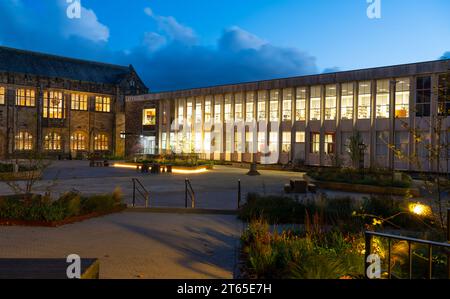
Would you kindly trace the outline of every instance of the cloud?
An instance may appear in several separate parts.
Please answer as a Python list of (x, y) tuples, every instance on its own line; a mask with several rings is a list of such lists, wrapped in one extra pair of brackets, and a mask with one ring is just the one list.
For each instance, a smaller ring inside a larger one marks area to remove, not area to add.
[(446, 51), (440, 59), (445, 60), (446, 59), (450, 59), (450, 51), (447, 52)]

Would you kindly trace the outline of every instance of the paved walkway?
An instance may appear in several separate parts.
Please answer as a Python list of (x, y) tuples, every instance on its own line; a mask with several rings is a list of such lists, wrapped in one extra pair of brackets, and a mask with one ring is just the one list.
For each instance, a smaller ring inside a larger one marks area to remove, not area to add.
[(232, 279), (234, 270), (236, 246), (242, 231), (242, 223), (233, 216), (214, 215), (158, 214), (125, 212), (57, 228), (4, 227), (0, 227), (0, 258), (64, 258), (70, 254), (77, 254), (85, 258), (100, 258), (100, 278), (155, 278), (188, 279), (215, 278)]

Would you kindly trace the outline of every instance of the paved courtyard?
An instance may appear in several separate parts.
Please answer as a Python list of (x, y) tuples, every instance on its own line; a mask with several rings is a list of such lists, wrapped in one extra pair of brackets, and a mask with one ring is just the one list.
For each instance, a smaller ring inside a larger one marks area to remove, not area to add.
[[(38, 183), (35, 190), (41, 192), (46, 192), (47, 185), (55, 185), (50, 189), (55, 197), (56, 195), (74, 189), (86, 194), (94, 194), (112, 192), (116, 187), (120, 187), (124, 194), (124, 198), (127, 203), (132, 203), (132, 178), (138, 178), (150, 192), (150, 198), (152, 206), (165, 207), (183, 207), (185, 195), (185, 178), (190, 179), (196, 194), (197, 207), (201, 208), (224, 209), (237, 209), (237, 195), (238, 179), (242, 181), (242, 199), (247, 192), (257, 192), (269, 194), (282, 194), (284, 184), (288, 183), (291, 178), (302, 177), (301, 173), (294, 173), (271, 171), (261, 171), (262, 176), (252, 177), (246, 176), (247, 170), (221, 166), (216, 166), (214, 170), (200, 174), (163, 174), (159, 175), (143, 174), (131, 169), (108, 167), (110, 168), (92, 168), (88, 166), (89, 162), (85, 161), (54, 161), (50, 167), (45, 171), (44, 180)], [(0, 195), (11, 194), (11, 189), (4, 183), (0, 183)]]
[(242, 223), (233, 216), (211, 215), (159, 214), (125, 212), (57, 228), (0, 227), (0, 258), (64, 258), (70, 254), (77, 254), (83, 258), (100, 258), (100, 278), (155, 278), (188, 279), (214, 278), (232, 279), (233, 275), (237, 246), (242, 229)]

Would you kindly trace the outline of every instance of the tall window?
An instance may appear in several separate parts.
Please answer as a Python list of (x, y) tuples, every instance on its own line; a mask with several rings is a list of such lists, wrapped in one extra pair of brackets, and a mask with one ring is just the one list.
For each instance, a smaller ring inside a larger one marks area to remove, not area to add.
[(195, 123), (200, 124), (202, 121), (202, 104), (201, 99), (197, 99), (196, 101), (195, 114)]
[(44, 93), (43, 110), (43, 117), (45, 118), (56, 119), (61, 119), (65, 117), (64, 109), (65, 107), (64, 103), (63, 94), (62, 92), (52, 91), (45, 91)]
[(417, 78), (416, 85), (416, 116), (421, 117), (429, 117), (431, 113), (430, 111), (431, 97), (431, 77), (427, 76), (428, 77), (421, 77)]
[(28, 151), (33, 150), (33, 137), (29, 132), (25, 131), (19, 131), (15, 136), (15, 150), (20, 151)]
[(156, 109), (154, 108), (150, 108), (148, 109), (144, 109), (143, 112), (143, 125), (146, 126), (152, 126), (156, 125)]
[(279, 111), (279, 91), (277, 90), (271, 90), (270, 93), (270, 121), (273, 122), (279, 121), (278, 113)]
[(251, 93), (247, 93), (246, 98), (246, 122), (252, 122), (254, 119), (254, 94), (252, 91)]
[(409, 78), (400, 78), (402, 79), (398, 79), (396, 86), (395, 101), (395, 117), (402, 118), (408, 118), (409, 116), (409, 112), (410, 90), (410, 82)]
[(88, 96), (83, 94), (71, 94), (71, 109), (74, 110), (80, 110), (84, 111), (88, 110)]
[(96, 134), (94, 138), (94, 150), (97, 151), (108, 151), (109, 149), (109, 145), (108, 136), (105, 134)]
[(376, 117), (379, 118), (389, 118), (390, 116), (390, 99), (389, 80), (378, 80), (377, 83), (376, 104)]
[(321, 120), (321, 89), (320, 85), (315, 87), (311, 87), (310, 109), (310, 120)]
[(282, 152), (285, 153), (289, 153), (291, 150), (291, 132), (283, 132), (282, 135)]
[(110, 112), (111, 110), (111, 101), (110, 97), (96, 96), (95, 101), (95, 111), (100, 112)]
[(349, 120), (353, 119), (353, 107), (354, 91), (354, 87), (353, 83), (345, 83), (341, 85), (341, 119), (344, 119)]
[(336, 95), (337, 97), (336, 85), (327, 85), (326, 88), (325, 109), (325, 120), (335, 120), (336, 118)]
[(359, 84), (358, 105), (358, 119), (370, 119), (371, 115), (371, 83), (370, 81), (366, 81), (364, 82), (360, 82)]
[(305, 121), (306, 119), (306, 88), (297, 88), (296, 93), (296, 121)]
[(31, 89), (17, 89), (16, 92), (16, 105), (19, 106), (23, 106), (34, 107), (36, 98), (35, 95), (35, 90)]
[(315, 154), (321, 153), (320, 152), (320, 133), (311, 132), (310, 135), (310, 153)]
[(186, 114), (187, 122), (189, 125), (192, 124), (193, 112), (193, 104), (192, 99), (188, 99), (187, 104)]
[(447, 74), (443, 74), (439, 76), (438, 83), (438, 115), (442, 116), (446, 116), (450, 115), (450, 75), (449, 73)]
[(388, 154), (389, 134), (389, 132), (387, 131), (377, 131), (376, 134), (376, 155), (379, 156), (387, 156)]
[(87, 138), (85, 133), (81, 132), (76, 132), (72, 134), (70, 140), (70, 146), (72, 151), (83, 151), (87, 150)]
[(221, 113), (222, 97), (223, 96), (216, 96), (215, 98), (214, 115), (214, 119), (215, 123), (220, 123), (222, 119)]
[(58, 151), (62, 149), (62, 145), (61, 136), (60, 134), (55, 132), (52, 132), (45, 135), (44, 140), (44, 149), (48, 151)]
[(242, 101), (243, 101), (241, 92), (235, 95), (235, 121), (237, 122), (241, 122), (243, 119), (243, 106)]
[(211, 109), (211, 97), (207, 97), (207, 99), (205, 101), (205, 112), (204, 119), (205, 123), (207, 123), (211, 122), (211, 116), (212, 118)]
[(266, 108), (267, 96), (267, 92), (264, 90), (260, 91), (258, 91), (258, 112), (257, 110), (258, 116), (258, 121), (265, 120), (266, 120)]
[(283, 121), (288, 121), (292, 119), (292, 89), (285, 89), (283, 90), (283, 94), (282, 113)]
[(6, 91), (5, 87), (1, 86), (0, 87), (0, 104), (5, 104), (5, 99)]
[(326, 133), (325, 136), (325, 149), (324, 149), (326, 154), (333, 154), (336, 152), (335, 149), (335, 133)]
[(232, 95), (228, 94), (224, 96), (226, 97), (225, 98), (224, 113), (225, 122), (228, 123), (232, 122), (232, 109), (231, 96)]

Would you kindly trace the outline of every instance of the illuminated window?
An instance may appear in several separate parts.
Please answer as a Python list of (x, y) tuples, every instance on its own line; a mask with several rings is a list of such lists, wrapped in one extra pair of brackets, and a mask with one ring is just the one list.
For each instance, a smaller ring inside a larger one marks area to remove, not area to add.
[(235, 120), (236, 122), (240, 122), (243, 121), (243, 110), (242, 97), (242, 93), (241, 95), (240, 93), (235, 95)]
[(84, 111), (88, 110), (88, 97), (87, 95), (79, 94), (71, 94), (71, 109), (74, 110), (80, 110)]
[(395, 117), (400, 118), (407, 118), (409, 117), (409, 113), (410, 91), (410, 82), (409, 78), (402, 78), (397, 80), (395, 97)]
[(34, 107), (36, 98), (35, 97), (35, 91), (32, 89), (17, 89), (16, 92), (16, 105), (19, 106), (23, 106)]
[(70, 146), (72, 151), (83, 151), (87, 150), (87, 138), (85, 133), (81, 132), (76, 132), (71, 135), (70, 143), (71, 141)]
[(187, 121), (188, 125), (190, 125), (192, 124), (193, 112), (193, 104), (192, 99), (188, 99), (187, 103), (186, 116)]
[(269, 103), (270, 109), (270, 121), (274, 122), (279, 121), (278, 113), (279, 111), (279, 91), (277, 90), (274, 90), (270, 91), (270, 105)]
[(258, 132), (257, 136), (258, 138), (258, 152), (263, 152), (265, 151), (266, 143), (267, 143), (266, 136), (266, 132)]
[(341, 119), (344, 119), (349, 120), (353, 119), (353, 108), (354, 90), (353, 83), (345, 83), (341, 85)]
[(333, 133), (326, 133), (324, 137), (325, 137), (325, 147), (324, 149), (326, 154), (334, 154), (335, 152), (335, 134)]
[(111, 101), (110, 97), (96, 96), (95, 101), (95, 111), (100, 112), (110, 112), (111, 110)]
[(20, 151), (28, 151), (33, 150), (33, 137), (29, 132), (25, 131), (19, 131), (15, 136), (15, 150)]
[(315, 87), (311, 87), (310, 109), (310, 120), (321, 120), (321, 89), (320, 85)]
[(283, 92), (282, 112), (283, 121), (288, 121), (292, 119), (292, 89), (284, 89)]
[(61, 119), (65, 118), (64, 108), (65, 108), (63, 96), (63, 92), (49, 91), (45, 91), (44, 93), (43, 106), (43, 117), (45, 118), (56, 119)]
[(358, 105), (358, 119), (370, 119), (371, 115), (371, 83), (370, 81), (366, 81), (364, 82), (360, 82), (359, 84)]
[(258, 112), (257, 110), (258, 116), (258, 121), (265, 120), (266, 120), (266, 108), (267, 96), (267, 92), (265, 91), (258, 91)]
[(320, 152), (320, 133), (316, 133), (312, 132), (310, 134), (310, 153), (315, 154), (321, 153)]
[(289, 153), (291, 150), (291, 132), (283, 132), (282, 135), (282, 152), (285, 153)]
[(337, 95), (336, 86), (334, 85), (330, 85), (326, 86), (325, 109), (325, 120), (335, 120), (336, 118), (336, 105)]
[(421, 77), (417, 78), (416, 85), (416, 116), (421, 117), (429, 117), (431, 113), (430, 114), (431, 94), (431, 77), (427, 76), (428, 77)]
[(5, 87), (0, 86), (0, 104), (5, 104), (5, 101), (6, 91)]
[(305, 136), (305, 132), (296, 132), (295, 142), (298, 143), (305, 143), (306, 139)]
[(207, 123), (211, 122), (211, 99), (212, 98), (208, 97), (207, 98), (205, 101), (205, 112), (204, 119), (205, 123)]
[(231, 95), (226, 95), (225, 97), (224, 114), (225, 122), (228, 123), (232, 121), (232, 110), (231, 99)]
[(200, 99), (197, 99), (196, 103), (195, 112), (195, 123), (200, 124), (202, 121), (202, 103)]
[(448, 116), (450, 113), (450, 74), (443, 74), (439, 76), (438, 83), (438, 115), (441, 116)]
[(376, 104), (376, 117), (379, 118), (388, 118), (390, 117), (389, 113), (390, 109), (389, 80), (378, 80), (377, 83)]
[(108, 138), (106, 134), (96, 134), (94, 138), (94, 150), (97, 151), (108, 151), (109, 149), (109, 143)]
[(246, 105), (246, 122), (252, 122), (254, 119), (254, 93), (249, 93), (247, 94)]
[(221, 116), (222, 109), (221, 111), (222, 101), (222, 96), (216, 96), (215, 98), (214, 115), (214, 119), (215, 123), (220, 123), (222, 119), (222, 114)]
[(45, 135), (44, 140), (44, 149), (48, 151), (57, 151), (61, 150), (62, 146), (61, 136), (60, 134), (55, 132), (52, 132)]
[(305, 121), (306, 119), (306, 88), (297, 88), (296, 95), (296, 121)]
[(146, 126), (152, 126), (156, 125), (156, 110), (155, 108), (151, 108), (149, 109), (144, 109), (143, 112), (143, 125)]

